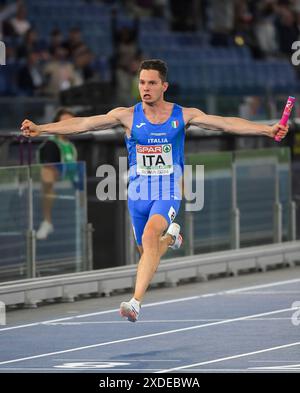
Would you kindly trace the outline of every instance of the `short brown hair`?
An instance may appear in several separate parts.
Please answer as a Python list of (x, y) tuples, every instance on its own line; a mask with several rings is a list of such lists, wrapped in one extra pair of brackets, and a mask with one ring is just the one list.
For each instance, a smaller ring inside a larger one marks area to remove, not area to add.
[(151, 59), (147, 60), (144, 60), (140, 65), (139, 69), (139, 73), (143, 70), (155, 70), (159, 72), (159, 75), (163, 83), (164, 82), (165, 82), (167, 78), (168, 68), (166, 62), (162, 61), (164, 60), (156, 59)]

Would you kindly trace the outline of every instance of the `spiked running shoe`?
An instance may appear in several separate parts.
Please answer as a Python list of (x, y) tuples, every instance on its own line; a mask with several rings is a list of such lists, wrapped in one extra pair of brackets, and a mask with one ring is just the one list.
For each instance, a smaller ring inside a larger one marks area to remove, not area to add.
[(175, 250), (180, 248), (182, 244), (183, 240), (182, 236), (180, 233), (180, 225), (176, 223), (172, 223), (169, 227), (167, 231), (167, 234), (171, 235), (173, 237), (174, 241), (169, 247)]
[(135, 322), (138, 320), (139, 310), (140, 312), (140, 307), (137, 303), (137, 305), (133, 305), (131, 301), (127, 302), (122, 302), (120, 306), (120, 315), (123, 317), (129, 319), (127, 320), (131, 322)]

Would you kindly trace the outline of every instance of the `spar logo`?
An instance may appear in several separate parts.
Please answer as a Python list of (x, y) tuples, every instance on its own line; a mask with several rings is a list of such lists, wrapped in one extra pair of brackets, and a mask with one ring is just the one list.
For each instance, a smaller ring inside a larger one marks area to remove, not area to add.
[(162, 152), (162, 147), (161, 145), (153, 146), (148, 145), (150, 146), (137, 145), (137, 152), (143, 154), (161, 154)]
[(162, 168), (164, 166), (168, 165), (172, 165), (172, 144), (166, 144), (164, 145), (136, 145), (137, 153), (137, 159), (138, 165), (145, 167), (151, 168), (156, 167)]

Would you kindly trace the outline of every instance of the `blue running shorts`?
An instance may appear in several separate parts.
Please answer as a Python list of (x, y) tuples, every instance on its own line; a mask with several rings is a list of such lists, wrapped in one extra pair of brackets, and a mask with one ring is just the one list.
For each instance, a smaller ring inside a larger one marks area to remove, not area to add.
[(155, 214), (159, 214), (163, 216), (167, 221), (169, 226), (173, 222), (180, 208), (181, 200), (174, 199), (168, 200), (145, 200), (139, 199), (135, 201), (129, 198), (128, 199), (128, 206), (131, 219), (135, 236), (136, 241), (138, 246), (142, 246), (142, 237), (146, 224), (150, 217)]

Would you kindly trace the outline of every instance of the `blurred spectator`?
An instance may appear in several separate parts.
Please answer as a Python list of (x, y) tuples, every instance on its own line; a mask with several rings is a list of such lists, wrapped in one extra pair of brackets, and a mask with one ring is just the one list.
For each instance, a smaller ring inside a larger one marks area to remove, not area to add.
[(232, 34), (234, 29), (235, 15), (235, 0), (226, 0), (228, 1), (220, 0), (211, 0), (211, 25), (210, 27), (212, 35), (211, 40), (211, 44), (214, 46), (228, 46), (230, 43), (230, 37)]
[(40, 60), (41, 60), (40, 53), (36, 51), (32, 51), (27, 54), (27, 62), (20, 70), (18, 76), (18, 82), (19, 94), (30, 96), (42, 94), (43, 93), (44, 81), (43, 71), (42, 70)]
[(117, 34), (118, 38), (118, 42), (116, 50), (116, 77), (117, 97), (119, 105), (131, 105), (132, 101), (131, 95), (132, 83), (134, 76), (132, 72), (132, 66), (135, 61), (137, 54), (138, 50), (136, 42), (135, 31), (132, 30), (126, 27), (125, 27)]
[[(14, 15), (17, 9), (17, 3), (10, 3), (6, 4), (5, 0), (3, 4), (3, 2), (0, 3), (0, 39), (2, 39), (5, 34), (5, 24), (7, 27), (7, 23), (5, 21), (9, 19), (12, 15)], [(4, 24), (4, 29), (3, 27)]]
[(275, 23), (275, 2), (272, 0), (262, 1), (257, 7), (256, 20), (253, 28), (255, 32), (260, 50), (266, 55), (275, 55), (278, 50)]
[[(38, 154), (38, 162), (44, 164), (49, 164), (42, 167), (41, 171), (42, 191), (43, 219), (36, 234), (37, 240), (45, 240), (54, 230), (52, 219), (52, 209), (55, 198), (54, 185), (57, 180), (61, 177), (67, 177), (73, 180), (74, 176), (74, 168), (70, 168), (70, 163), (73, 163), (77, 161), (77, 151), (75, 146), (65, 135), (57, 135), (50, 138), (39, 147)], [(55, 114), (54, 122), (66, 120), (74, 117), (74, 114), (69, 110), (62, 108)], [(53, 163), (55, 165), (48, 165)]]
[(25, 34), (23, 42), (19, 45), (18, 50), (18, 57), (22, 59), (27, 57), (31, 51), (38, 51), (46, 48), (46, 44), (41, 40), (39, 38), (38, 33), (35, 29), (31, 28)]
[(138, 87), (139, 83), (139, 72), (138, 74), (139, 67), (144, 58), (141, 52), (139, 51), (136, 55), (131, 65), (132, 82), (131, 83), (131, 93), (130, 95), (132, 99), (132, 103), (135, 103), (140, 100), (140, 95)]
[(53, 55), (55, 51), (56, 48), (63, 46), (63, 35), (60, 29), (54, 29), (51, 33), (49, 45), (49, 51), (51, 55)]
[(71, 59), (76, 49), (77, 49), (83, 45), (85, 45), (84, 41), (83, 40), (81, 30), (77, 27), (73, 27), (69, 32), (69, 36), (67, 40), (63, 43), (63, 47), (68, 51), (68, 55)]
[(20, 2), (17, 9), (16, 16), (12, 18), (9, 20), (9, 24), (12, 30), (13, 35), (20, 36), (18, 37), (23, 37), (30, 28), (31, 26), (30, 22), (27, 19), (27, 12), (25, 6), (21, 3)]
[(299, 36), (299, 31), (295, 14), (287, 5), (281, 5), (277, 6), (278, 18), (276, 22), (276, 26), (280, 51), (284, 54), (290, 57), (292, 55), (292, 51), (291, 47), (293, 42), (298, 40)]
[(83, 82), (95, 81), (100, 79), (100, 77), (95, 70), (94, 65), (94, 56), (92, 52), (84, 45), (81, 47), (77, 48), (73, 55), (74, 59), (74, 61), (75, 69), (79, 79)]
[(67, 52), (65, 48), (61, 47), (56, 47), (54, 53), (53, 58), (50, 62), (45, 65), (44, 69), (44, 73), (46, 80), (45, 93), (50, 96), (55, 97), (59, 95), (60, 91), (67, 89), (71, 87), (80, 85), (83, 82), (77, 78), (74, 66), (71, 62), (67, 60)]
[(251, 50), (253, 58), (263, 58), (264, 54), (262, 50), (258, 41), (257, 32), (253, 27), (255, 25), (256, 11), (252, 8), (250, 3), (245, 0), (240, 2), (236, 6), (235, 27), (235, 31), (234, 40), (235, 44), (240, 46), (247, 45)]
[(243, 102), (239, 105), (239, 116), (243, 116), (245, 119), (254, 120), (261, 120), (265, 115), (265, 110), (264, 106), (266, 103), (264, 99), (262, 97), (258, 96), (246, 96), (243, 98)]

